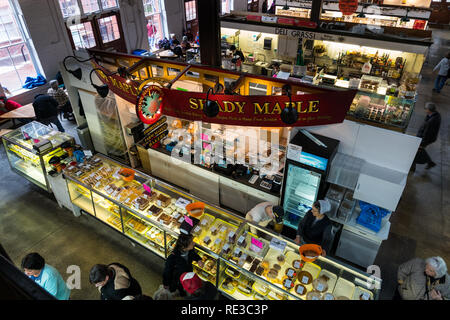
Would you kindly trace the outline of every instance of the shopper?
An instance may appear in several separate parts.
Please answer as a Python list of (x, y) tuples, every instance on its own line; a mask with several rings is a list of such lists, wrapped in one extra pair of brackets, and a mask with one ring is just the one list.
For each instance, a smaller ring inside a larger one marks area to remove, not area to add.
[(53, 98), (48, 95), (40, 94), (36, 96), (33, 103), (33, 106), (37, 120), (43, 124), (48, 125), (51, 123), (55, 124), (60, 132), (65, 132), (64, 128), (59, 120), (57, 116), (58, 114), (58, 102)]
[(179, 40), (177, 39), (175, 34), (171, 34), (170, 42), (170, 46), (173, 48), (178, 45), (180, 44)]
[(245, 61), (245, 57), (241, 50), (236, 47), (235, 45), (231, 45), (229, 49), (231, 52), (231, 57), (232, 55), (231, 61), (234, 66), (236, 70), (241, 70), (241, 66), (244, 61)]
[(21, 266), (24, 271), (24, 273), (28, 276), (57, 299), (60, 300), (68, 300), (70, 296), (70, 290), (67, 286), (60, 273), (53, 267), (45, 263), (45, 259), (37, 253), (29, 253), (22, 259)]
[(278, 62), (274, 62), (272, 65), (273, 70), (272, 75), (272, 77), (276, 78), (277, 77), (279, 72), (280, 72), (280, 64)]
[[(274, 205), (270, 202), (263, 202), (258, 204), (249, 211), (245, 216), (246, 220), (253, 222), (263, 227), (267, 227), (270, 222), (273, 221), (279, 222), (282, 218), (284, 214), (284, 210), (283, 207)], [(255, 229), (253, 227), (251, 232), (255, 233)]]
[(322, 246), (322, 255), (326, 255), (326, 252), (331, 249), (331, 231), (332, 225), (331, 221), (325, 214), (331, 210), (331, 203), (327, 200), (318, 200), (313, 205), (311, 210), (309, 210), (300, 222), (295, 240), (296, 243), (300, 245), (305, 244), (316, 244)]
[(276, 10), (276, 0), (273, 0), (270, 7), (267, 12), (267, 13), (271, 14), (275, 14)]
[(439, 112), (437, 112), (435, 103), (428, 102), (425, 106), (426, 116), (424, 121), (416, 136), (422, 138), (421, 144), (411, 167), (411, 171), (414, 172), (416, 168), (416, 164), (428, 164), (424, 169), (429, 169), (437, 165), (432, 160), (425, 148), (437, 140), (437, 137), (439, 132), (441, 120), (441, 116)]
[(267, 13), (268, 7), (268, 0), (263, 0), (261, 10), (262, 13)]
[(450, 52), (434, 67), (433, 72), (439, 69), (437, 79), (436, 77), (435, 84), (433, 90), (435, 92), (440, 93), (445, 84), (447, 79), (449, 78), (450, 60)]
[(150, 50), (154, 50), (153, 49), (155, 43), (155, 39), (157, 32), (157, 30), (154, 24), (153, 24), (149, 21), (147, 25), (148, 37), (149, 42)]
[(60, 88), (57, 80), (52, 80), (49, 82), (50, 86), (50, 87), (47, 92), (48, 95), (57, 101), (58, 105), (58, 109), (63, 111), (63, 115), (65, 119), (72, 120), (74, 119), (73, 112), (68, 95), (66, 93), (63, 88)]
[(101, 294), (101, 300), (120, 300), (127, 296), (135, 296), (143, 294), (141, 288), (137, 280), (133, 278), (128, 268), (119, 263), (112, 263), (108, 265), (97, 264), (92, 267), (90, 271), (90, 282), (98, 288)]
[(203, 266), (203, 262), (200, 256), (194, 251), (194, 243), (192, 235), (180, 234), (179, 238), (178, 238), (174, 249), (167, 259), (165, 263), (163, 274), (163, 286), (172, 293), (174, 293), (178, 289), (180, 296), (187, 296), (180, 282), (180, 277), (184, 272), (193, 272), (192, 262), (196, 260), (200, 267)]
[(218, 295), (218, 291), (214, 285), (208, 281), (204, 281), (200, 279), (198, 275), (193, 272), (184, 272), (180, 277), (180, 281), (184, 289), (188, 294), (186, 297), (187, 300), (216, 300)]
[(394, 300), (400, 299), (405, 300), (450, 300), (450, 279), (445, 261), (441, 257), (437, 256), (435, 257), (431, 257), (425, 260), (420, 258), (415, 258), (399, 266), (397, 276), (398, 283), (397, 290), (394, 297)]

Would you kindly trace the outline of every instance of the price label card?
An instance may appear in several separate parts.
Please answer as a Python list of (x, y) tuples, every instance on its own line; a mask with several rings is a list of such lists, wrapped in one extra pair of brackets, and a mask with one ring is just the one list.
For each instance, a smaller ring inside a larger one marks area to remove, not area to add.
[(228, 229), (224, 226), (222, 226), (219, 231), (221, 233), (223, 233)]
[(295, 272), (291, 269), (289, 270), (288, 271), (287, 276), (289, 277), (293, 277), (294, 273)]
[(284, 252), (285, 249), (287, 244), (285, 241), (277, 239), (278, 238), (272, 238), (272, 239), (270, 243), (270, 247), (274, 249), (278, 250), (282, 252)]
[(318, 297), (314, 295), (311, 300), (319, 300), (319, 298)]
[(236, 248), (234, 251), (234, 255), (237, 256), (238, 256), (241, 251), (239, 248)]
[(150, 187), (144, 183), (145, 184), (142, 184), (143, 187), (145, 191), (146, 191), (151, 194), (151, 189), (152, 191), (151, 187)]
[(189, 225), (193, 226), (193, 222), (192, 219), (187, 216), (185, 216), (184, 219)]
[(285, 286), (287, 287), (291, 287), (292, 283), (292, 281), (288, 279), (286, 280), (285, 281)]
[(92, 155), (92, 151), (88, 150), (85, 150), (83, 151), (86, 157), (92, 157), (93, 153)]
[(297, 288), (297, 293), (302, 294), (303, 294), (304, 290), (304, 287), (300, 286)]
[(365, 300), (369, 300), (370, 299), (370, 295), (366, 292), (365, 291), (362, 295), (362, 299)]
[(252, 245), (253, 245), (261, 249), (262, 249), (264, 245), (263, 242), (260, 241), (252, 237), (251, 240)]
[(320, 282), (317, 286), (317, 290), (319, 291), (323, 291), (324, 289), (324, 285), (321, 283)]
[(307, 284), (309, 280), (309, 278), (305, 276), (304, 277), (303, 275), (302, 280), (301, 282), (305, 284)]

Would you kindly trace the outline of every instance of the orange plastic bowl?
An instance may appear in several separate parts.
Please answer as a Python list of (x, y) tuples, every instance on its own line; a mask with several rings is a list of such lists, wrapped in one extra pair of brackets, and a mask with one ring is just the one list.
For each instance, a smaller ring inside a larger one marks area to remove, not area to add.
[(125, 181), (129, 181), (127, 182), (134, 180), (135, 175), (135, 171), (131, 169), (126, 168), (122, 168), (118, 173), (122, 178)]
[[(322, 250), (321, 246), (314, 244), (306, 244), (299, 247), (299, 252), (303, 261), (310, 262), (314, 261), (315, 260), (322, 254)], [(314, 254), (314, 258), (311, 257), (313, 252)]]
[(205, 203), (201, 202), (195, 202), (187, 205), (186, 208), (185, 208), (189, 215), (195, 218), (199, 218), (203, 215), (205, 206)]

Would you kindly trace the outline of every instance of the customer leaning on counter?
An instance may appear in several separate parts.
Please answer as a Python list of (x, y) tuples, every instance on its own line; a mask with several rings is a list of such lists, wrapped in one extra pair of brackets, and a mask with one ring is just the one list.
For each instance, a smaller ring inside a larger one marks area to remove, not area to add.
[(180, 296), (185, 297), (186, 293), (180, 281), (180, 276), (186, 272), (192, 272), (193, 270), (192, 262), (196, 261), (201, 268), (203, 266), (203, 262), (200, 256), (194, 251), (194, 245), (193, 236), (181, 233), (177, 241), (175, 247), (172, 252), (168, 257), (165, 263), (163, 274), (163, 286), (173, 294), (178, 289)]
[(331, 230), (332, 224), (330, 219), (325, 214), (331, 210), (331, 203), (327, 200), (318, 200), (313, 204), (312, 209), (308, 211), (304, 217), (300, 222), (295, 240), (296, 244), (316, 244), (322, 246), (322, 255), (326, 255), (326, 252), (331, 249)]
[[(276, 222), (281, 220), (284, 214), (284, 211), (283, 207), (274, 205), (270, 202), (263, 202), (258, 204), (249, 211), (245, 216), (246, 220), (253, 222), (263, 227), (267, 227), (272, 220)], [(256, 231), (251, 231), (254, 233)]]
[(394, 300), (450, 300), (450, 277), (447, 271), (447, 267), (445, 262), (441, 257), (437, 256), (438, 257), (431, 257), (427, 259), (415, 258), (399, 266), (397, 275), (398, 285), (394, 298)]

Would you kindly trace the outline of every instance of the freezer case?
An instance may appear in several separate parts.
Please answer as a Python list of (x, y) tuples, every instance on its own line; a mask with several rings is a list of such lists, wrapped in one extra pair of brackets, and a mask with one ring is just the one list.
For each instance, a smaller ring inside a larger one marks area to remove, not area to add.
[(64, 142), (73, 141), (72, 137), (66, 134), (54, 130), (50, 127), (35, 121), (33, 121), (10, 132), (2, 137), (5, 149), (11, 169), (15, 172), (48, 192), (52, 192), (47, 177), (47, 173), (53, 169), (48, 162), (54, 156), (64, 157), (67, 153), (60, 147)]
[(297, 229), (300, 221), (311, 208), (317, 197), (322, 177), (322, 173), (301, 166), (292, 161), (288, 160), (286, 163), (283, 189), (282, 204), (285, 211), (285, 215), (283, 221), (284, 224), (292, 228)]

